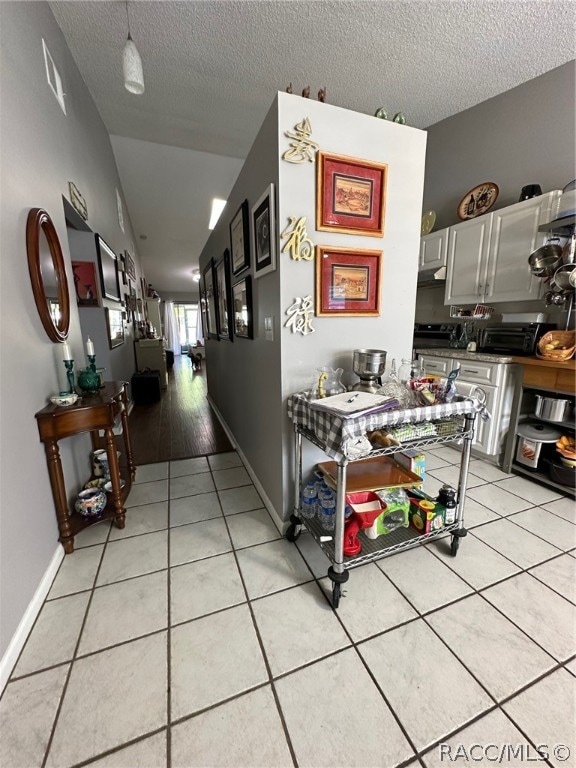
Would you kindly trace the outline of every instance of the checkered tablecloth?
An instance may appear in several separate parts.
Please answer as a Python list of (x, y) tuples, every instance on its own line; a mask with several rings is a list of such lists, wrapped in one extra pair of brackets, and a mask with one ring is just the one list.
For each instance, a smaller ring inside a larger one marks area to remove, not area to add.
[(412, 424), (478, 413), (485, 418), (489, 416), (483, 403), (477, 399), (459, 397), (449, 404), (445, 404), (394, 410), (346, 418), (334, 412), (314, 408), (314, 400), (308, 399), (310, 393), (300, 392), (288, 397), (288, 415), (294, 424), (312, 432), (323, 446), (327, 455), (338, 461), (344, 457), (356, 459), (368, 454), (372, 448), (366, 440), (366, 432), (403, 424)]

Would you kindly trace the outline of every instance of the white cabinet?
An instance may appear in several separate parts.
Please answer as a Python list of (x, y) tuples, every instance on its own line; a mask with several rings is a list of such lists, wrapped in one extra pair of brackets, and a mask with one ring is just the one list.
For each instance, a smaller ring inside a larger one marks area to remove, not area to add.
[(160, 381), (163, 388), (167, 388), (167, 376), (166, 355), (163, 346), (163, 339), (142, 339), (135, 342), (135, 348), (137, 368), (140, 372), (147, 369), (156, 370), (160, 371)]
[(505, 363), (494, 363), (480, 360), (458, 357), (458, 353), (456, 349), (451, 357), (420, 354), (419, 359), (423, 361), (424, 369), (427, 373), (445, 376), (459, 363), (460, 373), (457, 381), (465, 385), (477, 385), (486, 395), (486, 406), (491, 416), (490, 420), (477, 419), (475, 435), (472, 447), (476, 452), (488, 457), (498, 457), (503, 449), (509, 426), (514, 391), (513, 366)]
[(447, 228), (422, 237), (420, 243), (419, 272), (423, 271), (434, 270), (446, 265), (448, 238), (448, 234), (449, 230)]
[(538, 227), (554, 218), (560, 197), (560, 191), (553, 191), (449, 228), (447, 258), (447, 272), (445, 296), (445, 304), (495, 303), (538, 299), (541, 290), (542, 282), (531, 274), (528, 264), (528, 256), (546, 241), (545, 235), (538, 232)]

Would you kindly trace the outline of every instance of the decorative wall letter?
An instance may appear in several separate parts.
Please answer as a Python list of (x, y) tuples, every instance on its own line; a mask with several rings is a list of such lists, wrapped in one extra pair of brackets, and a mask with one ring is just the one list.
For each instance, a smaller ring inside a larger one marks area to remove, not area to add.
[(314, 153), (318, 150), (319, 145), (310, 139), (312, 130), (309, 119), (306, 116), (302, 121), (295, 126), (294, 132), (286, 131), (285, 136), (295, 140), (290, 143), (290, 148), (283, 153), (282, 158), (287, 161), (293, 163), (302, 163), (306, 161), (314, 162)]
[(281, 238), (286, 238), (286, 241), (282, 248), (282, 252), (289, 252), (292, 260), (313, 260), (315, 255), (315, 247), (311, 240), (307, 237), (306, 222), (306, 217), (297, 218), (290, 216), (289, 223), (281, 235)]
[(284, 326), (290, 328), (293, 333), (300, 333), (303, 335), (307, 335), (316, 331), (312, 326), (313, 308), (312, 297), (309, 295), (305, 297), (297, 297), (294, 302), (286, 311), (288, 318)]

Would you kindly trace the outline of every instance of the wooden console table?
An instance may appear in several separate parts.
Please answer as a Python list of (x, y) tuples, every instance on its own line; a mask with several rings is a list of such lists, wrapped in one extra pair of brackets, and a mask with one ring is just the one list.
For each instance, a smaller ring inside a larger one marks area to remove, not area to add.
[[(128, 428), (127, 411), (127, 394), (125, 382), (106, 382), (99, 393), (92, 395), (83, 395), (73, 406), (62, 406), (48, 405), (35, 415), (41, 440), (44, 444), (59, 529), (59, 538), (67, 555), (74, 551), (74, 536), (81, 530), (105, 518), (113, 518), (117, 528), (124, 528), (126, 511), (124, 504), (135, 476), (136, 468), (133, 461)], [(86, 519), (69, 509), (58, 444), (59, 440), (85, 432), (90, 432), (93, 450), (102, 447), (98, 430), (104, 430), (104, 440), (109, 464), (112, 493), (102, 516)], [(122, 426), (126, 468), (125, 486), (121, 488), (121, 477), (113, 428), (120, 416)]]

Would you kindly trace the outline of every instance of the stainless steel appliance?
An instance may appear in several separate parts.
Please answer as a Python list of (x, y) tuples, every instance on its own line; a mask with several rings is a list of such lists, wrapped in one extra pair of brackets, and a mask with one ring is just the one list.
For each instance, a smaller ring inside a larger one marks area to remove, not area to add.
[(417, 349), (449, 347), (451, 342), (459, 338), (460, 334), (460, 323), (454, 323), (432, 324), (420, 323), (415, 323), (414, 328), (414, 335), (413, 348)]
[(374, 393), (381, 387), (381, 377), (385, 371), (387, 351), (372, 349), (356, 349), (353, 354), (353, 370), (356, 375), (360, 377), (360, 382), (356, 383), (352, 388), (354, 390)]
[(540, 418), (551, 421), (558, 422), (568, 422), (570, 415), (570, 410), (572, 406), (572, 400), (553, 397), (548, 397), (536, 394), (536, 398), (535, 415)]
[(491, 324), (480, 330), (477, 351), (487, 353), (498, 353), (519, 356), (531, 356), (535, 355), (538, 340), (547, 332), (556, 328), (555, 324), (541, 323), (503, 323), (499, 324)]

